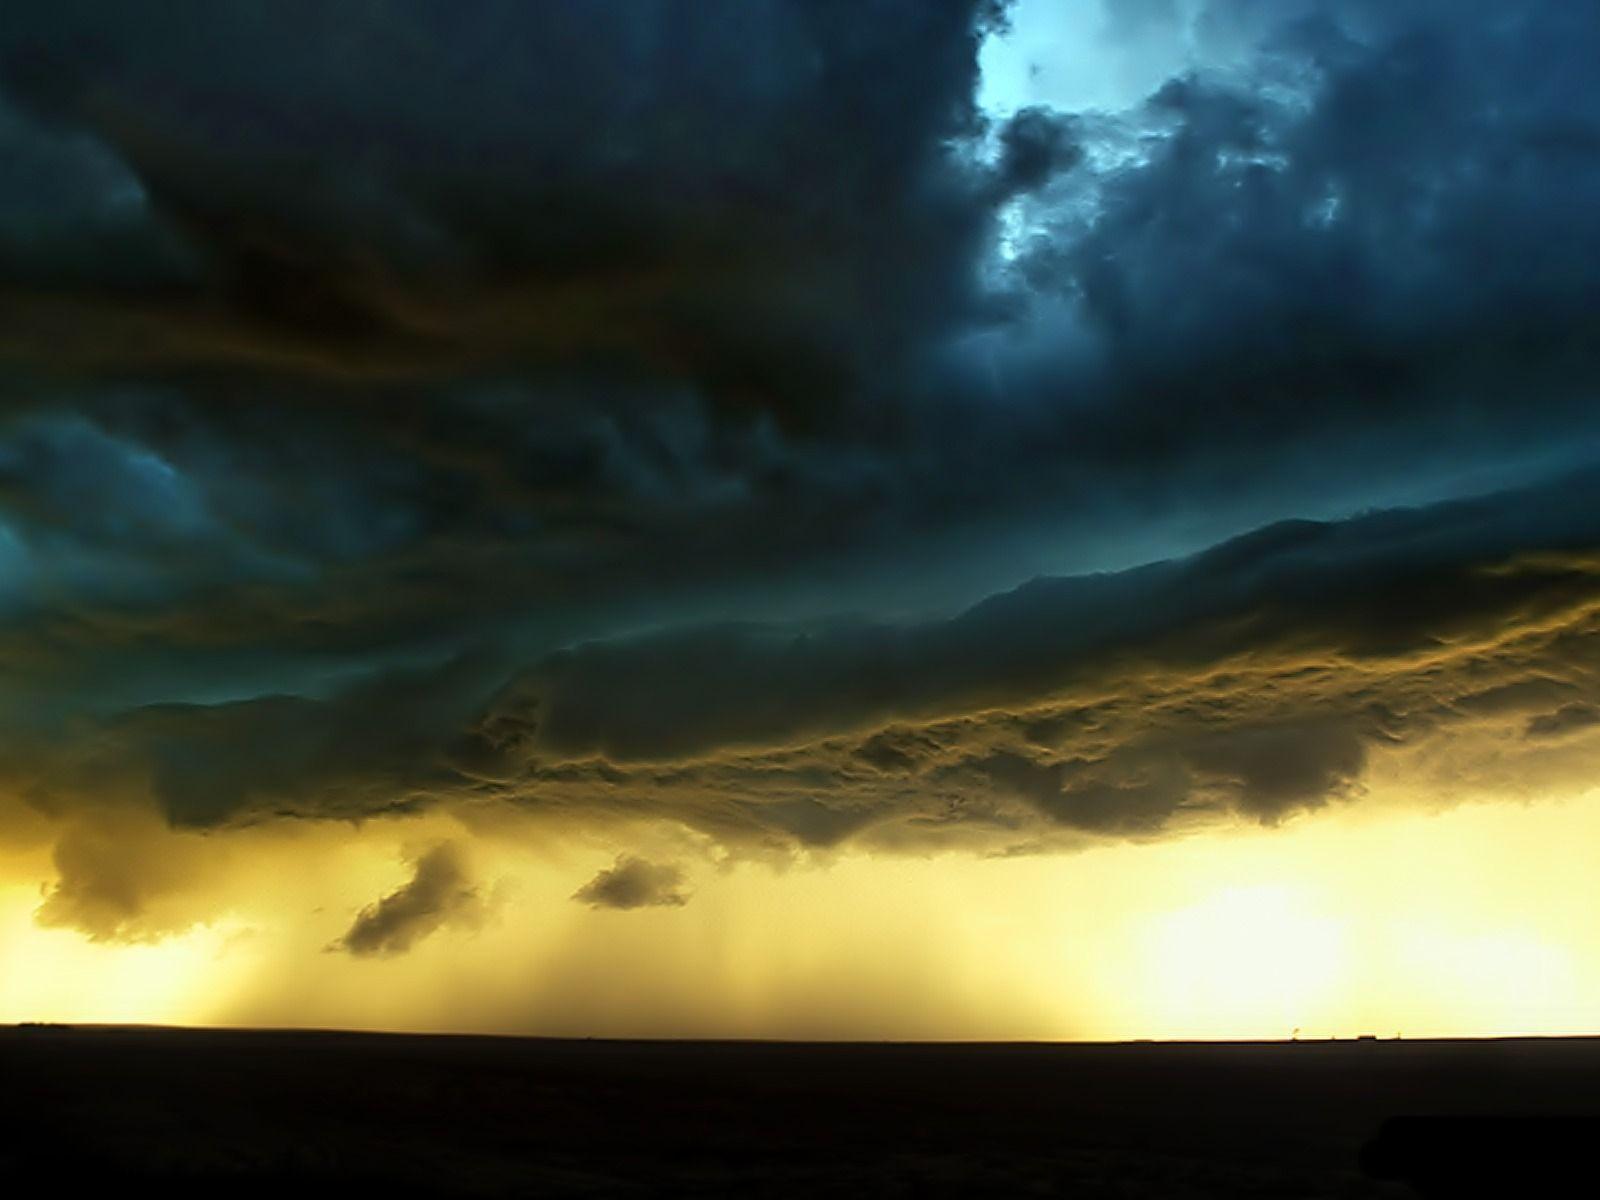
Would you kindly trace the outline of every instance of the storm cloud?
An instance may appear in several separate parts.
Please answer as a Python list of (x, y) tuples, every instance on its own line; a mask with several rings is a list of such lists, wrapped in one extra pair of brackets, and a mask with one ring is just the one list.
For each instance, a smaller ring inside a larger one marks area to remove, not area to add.
[(1103, 575), (1038, 579), (949, 617), (929, 621), (713, 624), (576, 644), (532, 662), (456, 660), (430, 671), (387, 672), (321, 698), (269, 697), (212, 705), (161, 705), (111, 715), (61, 746), (16, 748), (24, 794), (57, 811), (132, 779), (173, 824), (202, 827), (281, 816), (346, 819), (456, 804), (512, 803), (576, 824), (672, 820), (735, 846), (830, 847), (889, 826), (941, 829), (942, 840), (975, 848), (1051, 829), (1145, 837), (1190, 818), (1231, 814), (1266, 822), (1361, 793), (1369, 757), (1466, 727), (1496, 728), (1528, 744), (1584, 735), (1596, 686), (1594, 628), (1600, 609), (1600, 503), (1600, 477), (1590, 474), (1519, 492), (1326, 523), (1285, 522), (1188, 557)]
[[(105, 846), (120, 812), (154, 812), (179, 830), (510, 804), (575, 830), (673, 822), (734, 853), (783, 855), (850, 845), (1008, 853), (1095, 837), (1151, 838), (1213, 818), (1269, 822), (1366, 794), (1376, 763), (1433, 763), (1427, 748), (1462, 744), (1444, 791), (1579, 775), (1595, 734), (1600, 487), (1600, 99), (1590, 84), (1600, 12), (1560, 0), (1390, 5), (1371, 0), (1106, 4), (1096, 50), (1172, 65), (1145, 91), (1073, 109), (1033, 94), (984, 107), (979, 53), (1023, 8), (981, 0), (656, 0), (623, 6), (183, 3), (145, 12), (67, 1), (9, 6), (0, 41), (0, 447), (0, 789), (59, 830), (49, 920), (136, 937), (174, 881), (125, 875)], [(444, 919), (471, 886), (443, 850), (345, 936), (352, 953), (398, 947)]]

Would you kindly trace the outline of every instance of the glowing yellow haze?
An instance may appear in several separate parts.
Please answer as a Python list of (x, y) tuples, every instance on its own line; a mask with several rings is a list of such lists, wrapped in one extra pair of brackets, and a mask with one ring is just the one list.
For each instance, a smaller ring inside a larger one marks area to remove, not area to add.
[(46, 849), (0, 859), (0, 1021), (153, 1022), (596, 1035), (934, 1039), (1258, 1038), (1579, 1033), (1600, 1030), (1600, 897), (1592, 857), (1600, 839), (1600, 792), (1563, 802), (1472, 805), (1434, 814), (1363, 805), (1303, 818), (1279, 830), (1236, 829), (1146, 845), (1119, 844), (1065, 856), (1000, 859), (841, 856), (780, 871), (761, 864), (692, 867), (687, 906), (594, 911), (569, 897), (616, 853), (600, 842), (551, 846), (505, 833), (472, 841), (478, 874), (493, 883), (492, 916), (478, 928), (443, 928), (399, 956), (360, 959), (328, 948), (362, 907), (406, 880), (402, 848), (463, 832), (443, 815), (345, 830), (322, 828), (217, 835), (232, 865), (223, 917), (150, 944), (96, 943), (33, 919), (53, 870)]

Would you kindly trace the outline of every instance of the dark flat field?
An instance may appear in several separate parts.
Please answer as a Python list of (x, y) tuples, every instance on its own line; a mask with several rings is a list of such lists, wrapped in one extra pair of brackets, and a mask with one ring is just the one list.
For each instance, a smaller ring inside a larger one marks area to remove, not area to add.
[[(0, 1029), (0, 1178), (71, 1196), (84, 1187), (155, 1183), (157, 1197), (271, 1195), (508, 1196), (662, 1195), (781, 1196), (1070, 1195), (1092, 1197), (1314, 1197), (1600, 1194), (1593, 1177), (1567, 1191), (1559, 1172), (1595, 1159), (1600, 1116), (1600, 1039), (1085, 1045), (804, 1044), (588, 1041), (295, 1032), (27, 1026)], [(1417, 1181), (1419, 1190), (1369, 1174)]]

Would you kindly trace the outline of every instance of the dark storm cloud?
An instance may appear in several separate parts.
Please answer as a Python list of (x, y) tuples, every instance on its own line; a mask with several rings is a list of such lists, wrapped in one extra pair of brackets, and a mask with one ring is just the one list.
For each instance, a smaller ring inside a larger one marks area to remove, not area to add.
[(143, 15), (74, 4), (18, 7), (0, 31), (0, 130), (19, 165), (0, 185), (15, 237), (0, 239), (0, 340), (21, 373), (3, 380), (6, 512), (0, 515), (0, 600), (29, 695), (71, 676), (77, 693), (185, 696), (307, 688), (306, 676), (373, 668), (373, 655), (446, 652), (498, 623), (546, 628), (652, 618), (676, 593), (746, 582), (801, 552), (820, 556), (842, 528), (898, 525), (895, 466), (880, 454), (780, 436), (777, 425), (834, 426), (895, 407), (880, 376), (971, 305), (971, 259), (985, 231), (984, 184), (945, 145), (973, 127), (974, 56), (984, 4), (687, 4), (664, 0), (578, 14), (486, 3), (464, 17), (426, 2), (365, 6), (192, 4)]
[(656, 864), (635, 856), (620, 855), (613, 867), (603, 870), (576, 892), (572, 898), (593, 907), (615, 908), (624, 910), (650, 906), (676, 907), (686, 904), (689, 896), (681, 890), (684, 879), (683, 869), (671, 864)]
[(733, 846), (824, 849), (892, 825), (975, 845), (1053, 828), (1097, 835), (1150, 836), (1186, 819), (1229, 813), (1267, 822), (1361, 792), (1369, 756), (1460, 728), (1526, 729), (1527, 740), (1580, 733), (1599, 695), (1600, 476), (1591, 474), (1528, 491), (1329, 523), (1285, 522), (1187, 558), (1106, 575), (1036, 580), (943, 621), (717, 626), (573, 645), (491, 687), (511, 666), (463, 659), (436, 669), (379, 675), (325, 699), (272, 697), (214, 705), (153, 705), (77, 726), (67, 740), (14, 746), (15, 788), (47, 811), (70, 813), (83, 798), (135, 781), (174, 824), (216, 825), (275, 814), (350, 818), (443, 803), (512, 802), (570, 824), (669, 819)]
[[(1402, 658), (1460, 636), (1484, 636), (1505, 623), (1527, 621), (1592, 600), (1593, 577), (1585, 555), (1600, 545), (1600, 477), (1589, 473), (1541, 490), (1358, 518), (1342, 523), (1286, 522), (1189, 558), (1101, 576), (1041, 579), (990, 599), (951, 620), (922, 625), (838, 623), (810, 628), (713, 626), (662, 635), (581, 645), (555, 655), (512, 686), (508, 703), (525, 708), (533, 748), (568, 757), (599, 753), (614, 762), (696, 757), (739, 746), (802, 741), (845, 729), (989, 709), (1030, 707), (1060, 689), (1128, 662), (1170, 669), (1217, 666), (1244, 654), (1319, 652), (1346, 660)], [(1549, 566), (1493, 571), (1537, 550), (1556, 555)]]
[(481, 917), (483, 900), (469, 876), (460, 848), (452, 843), (441, 843), (416, 858), (413, 877), (399, 888), (361, 911), (348, 931), (331, 947), (360, 957), (397, 955), (408, 950), (417, 942), (450, 923), (476, 924)]
[[(1008, 354), (1002, 346), (974, 370), (972, 387), (998, 368), (1003, 391), (1032, 397), (1035, 442), (1101, 478), (1160, 469), (1165, 485), (1191, 489), (1272, 475), (1278, 465), (1301, 473), (1298, 483), (1278, 479), (1279, 498), (1352, 479), (1369, 493), (1388, 486), (1577, 436), (1581, 455), (1593, 455), (1600, 342), (1594, 320), (1600, 285), (1589, 266), (1600, 246), (1600, 109), (1585, 65), (1600, 46), (1600, 13), (1584, 4), (1378, 5), (1336, 2), (1293, 5), (1212, 4), (1201, 24), (1237, 58), (1227, 71), (1198, 69), (1170, 81), (1135, 110), (1089, 123), (1092, 170), (1075, 172), (1029, 208), (1011, 271), (1018, 303), (1036, 308), (1034, 339), (1084, 343), (1078, 359), (1041, 350)], [(1339, 447), (1361, 447), (1358, 473), (1329, 456)]]
[(466, 790), (471, 761), (449, 764), (446, 752), (458, 732), (474, 717), (495, 671), (480, 660), (454, 660), (434, 669), (381, 672), (323, 698), (278, 694), (222, 703), (145, 705), (15, 740), (6, 747), (17, 787), (50, 811), (72, 806), (73, 801), (126, 792), (148, 796), (174, 826), (207, 826), (276, 814), (360, 817), (415, 808), (430, 789)]
[[(1247, 495), (1236, 529), (1330, 502), (1381, 503), (1446, 471), (1526, 470), (1525, 460), (1591, 454), (1596, 170), (1596, 103), (1576, 81), (1598, 30), (1583, 7), (1528, 4), (1501, 21), (1459, 19), (1438, 6), (1212, 5), (1206, 24), (1252, 46), (1241, 70), (1186, 75), (1130, 114), (1019, 113), (996, 131), (992, 168), (963, 149), (983, 5), (677, 5), (664, 2), (558, 15), (518, 5), (481, 5), (465, 20), (429, 6), (180, 5), (152, 15), (23, 5), (0, 36), (0, 66), (17, 136), (54, 165), (17, 175), (13, 208), (84, 232), (83, 209), (117, 197), (119, 219), (186, 245), (189, 264), (109, 281), (12, 269), (17, 360), (50, 375), (8, 389), (165, 463), (205, 516), (157, 564), (56, 529), (38, 564), (72, 568), (93, 609), (207, 587), (196, 622), (237, 610), (239, 580), (266, 579), (286, 614), (258, 637), (414, 638), (537, 606), (542, 613), (647, 590), (642, 609), (683, 592), (904, 559), (941, 562), (966, 524), (984, 522), (1038, 538), (1125, 537), (1145, 517)], [(1015, 262), (997, 278), (983, 261), (997, 211), (1020, 189), (1034, 195)], [(59, 374), (164, 378), (165, 390), (61, 389)], [(1144, 4), (1115, 11), (1140, 29), (1169, 17)], [(1102, 160), (1117, 137), (1137, 152)]]
[[(8, 5), (0, 41), (0, 550), (0, 777), (10, 795), (78, 831), (61, 843), (60, 919), (111, 930), (143, 909), (91, 838), (90, 799), (153, 805), (180, 827), (507, 800), (571, 824), (674, 820), (750, 853), (871, 844), (1012, 849), (1059, 832), (1144, 837), (1220, 812), (1269, 822), (1362, 791), (1374, 759), (1467, 729), (1543, 762), (1583, 751), (1597, 694), (1591, 645), (1600, 489), (1587, 466), (1600, 450), (1600, 100), (1587, 82), (1600, 35), (1593, 5), (1213, 1), (1195, 20), (1195, 64), (1122, 113), (1029, 109), (989, 122), (973, 106), (977, 46), (997, 14), (985, 3), (652, 0), (623, 6), (185, 3), (143, 10), (67, 2)], [(1185, 7), (1153, 2), (1110, 8), (1109, 39), (1167, 38)], [(1404, 503), (1416, 508), (1346, 520), (1298, 520)]]
[(940, 174), (940, 141), (970, 125), (979, 0), (926, 3), (690, 3), (668, 0), (576, 11), (483, 2), (468, 12), (419, 0), (354, 8), (306, 4), (178, 4), (150, 14), (76, 3), (22, 7), (0, 35), (0, 64), (11, 100), (38, 121), (41, 147), (62, 128), (136, 180), (150, 227), (171, 232), (201, 266), (192, 280), (152, 271), (116, 290), (76, 288), (60, 278), (2, 299), (12, 353), (62, 366), (236, 366), (343, 378), (433, 376), (504, 362), (608, 363), (608, 370), (691, 375), (727, 404), (827, 406), (825, 392), (957, 305), (981, 217), (964, 199), (959, 173)]

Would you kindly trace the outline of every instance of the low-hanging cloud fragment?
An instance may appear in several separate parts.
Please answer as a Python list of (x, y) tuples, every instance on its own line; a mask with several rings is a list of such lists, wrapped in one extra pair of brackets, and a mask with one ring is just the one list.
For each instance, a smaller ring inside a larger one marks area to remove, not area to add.
[(72, 815), (70, 824), (59, 833), (52, 855), (57, 876), (34, 915), (40, 926), (77, 929), (92, 941), (134, 943), (157, 941), (183, 932), (218, 915), (212, 896), (228, 869), (228, 855), (218, 841), (198, 834), (174, 832), (148, 808), (98, 805)]
[(689, 896), (683, 889), (685, 878), (682, 868), (674, 864), (657, 863), (632, 855), (620, 855), (613, 867), (601, 871), (573, 895), (573, 899), (595, 908), (632, 909), (644, 907), (680, 907), (688, 902)]
[(473, 883), (460, 845), (445, 841), (416, 857), (411, 880), (361, 911), (347, 932), (329, 947), (359, 957), (382, 957), (405, 953), (418, 942), (448, 926), (476, 927), (483, 920), (486, 902), (477, 885)]

